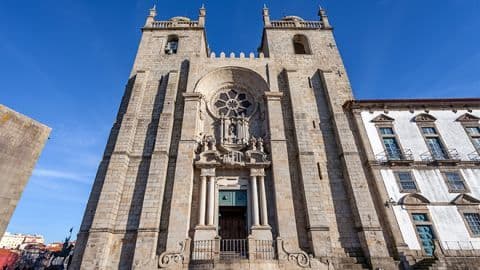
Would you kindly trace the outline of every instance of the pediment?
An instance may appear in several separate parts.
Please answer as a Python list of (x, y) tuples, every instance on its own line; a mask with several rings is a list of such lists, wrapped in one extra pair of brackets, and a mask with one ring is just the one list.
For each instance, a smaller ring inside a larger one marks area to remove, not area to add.
[(478, 117), (474, 115), (467, 113), (465, 113), (456, 119), (456, 121), (461, 122), (478, 122), (480, 119), (480, 117)]
[(419, 114), (413, 118), (413, 121), (418, 122), (433, 122), (437, 120), (435, 117), (429, 114), (425, 113), (420, 113), (422, 114)]
[(422, 205), (429, 204), (430, 202), (427, 198), (420, 194), (416, 193), (411, 193), (413, 194), (408, 194), (402, 197), (399, 201), (400, 204), (407, 205)]
[(393, 122), (394, 120), (394, 119), (384, 114), (381, 114), (377, 116), (370, 121), (372, 122)]
[(451, 204), (458, 205), (476, 205), (480, 204), (480, 200), (479, 200), (468, 194), (462, 193), (463, 194), (459, 194), (456, 198), (451, 201)]

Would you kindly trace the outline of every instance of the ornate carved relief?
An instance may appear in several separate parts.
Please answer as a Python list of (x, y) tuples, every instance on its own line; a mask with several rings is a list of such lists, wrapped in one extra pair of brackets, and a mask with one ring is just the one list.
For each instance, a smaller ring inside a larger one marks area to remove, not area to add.
[(164, 268), (171, 267), (174, 265), (181, 264), (179, 265), (183, 264), (184, 258), (184, 253), (187, 242), (188, 241), (183, 241), (179, 243), (180, 247), (180, 251), (177, 252), (167, 251), (163, 253), (159, 256), (158, 265), (159, 268)]
[(459, 194), (456, 198), (451, 201), (451, 204), (458, 205), (478, 205), (480, 204), (480, 200), (479, 200), (468, 194), (462, 193), (463, 194)]
[(467, 113), (465, 113), (456, 119), (456, 121), (461, 122), (473, 122), (478, 123), (480, 119), (480, 118), (474, 115)]
[[(290, 262), (297, 264), (299, 267), (306, 268), (311, 268), (311, 264), (310, 257), (307, 253), (301, 250), (294, 252), (288, 251), (285, 247), (285, 243), (282, 239), (278, 238), (277, 239), (277, 245), (281, 246), (281, 250), (283, 254), (279, 254), (280, 259), (286, 259)], [(283, 257), (285, 258), (280, 258)]]
[(421, 113), (413, 118), (413, 121), (416, 122), (433, 122), (437, 120), (435, 117), (429, 114), (425, 113)]
[(399, 204), (406, 205), (423, 205), (430, 204), (430, 202), (427, 198), (420, 194), (416, 193), (411, 193), (413, 194), (408, 194), (404, 196), (399, 200)]
[(384, 114), (381, 114), (377, 116), (370, 121), (376, 123), (381, 122), (393, 122), (394, 120), (394, 119)]

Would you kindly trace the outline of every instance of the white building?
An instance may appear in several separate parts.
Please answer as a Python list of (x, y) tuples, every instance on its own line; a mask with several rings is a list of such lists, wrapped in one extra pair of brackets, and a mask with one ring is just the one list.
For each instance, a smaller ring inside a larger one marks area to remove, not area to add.
[(448, 257), (465, 253), (477, 255), (480, 245), (480, 126), (480, 99), (451, 99), (449, 100), (390, 100), (354, 101), (347, 105), (352, 111), (363, 147), (364, 161), (370, 169), (370, 186), (373, 194), (377, 194), (376, 198), (379, 209), (383, 209), (385, 228), (390, 228), (390, 243), (400, 253), (411, 259), (420, 258), (438, 253)]
[(43, 236), (41, 235), (18, 234), (12, 234), (8, 232), (6, 232), (0, 241), (0, 248), (11, 249), (20, 249), (26, 245), (26, 244), (39, 243), (43, 244), (45, 241)]

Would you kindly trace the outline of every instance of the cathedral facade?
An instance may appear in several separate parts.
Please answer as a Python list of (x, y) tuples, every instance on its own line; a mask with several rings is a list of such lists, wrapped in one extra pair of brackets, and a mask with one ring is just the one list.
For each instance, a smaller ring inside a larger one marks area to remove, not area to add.
[[(77, 247), (72, 265), (73, 269), (397, 269), (433, 258), (438, 262), (440, 246), (434, 239), (427, 239), (432, 246), (423, 246), (415, 236), (415, 229), (402, 230), (401, 226), (415, 226), (405, 221), (409, 214), (400, 205), (405, 202), (428, 208), (429, 200), (413, 191), (406, 199), (396, 190), (390, 192), (381, 181), (390, 182), (391, 166), (399, 164), (405, 167), (413, 163), (387, 158), (398, 149), (388, 148), (384, 159), (376, 162), (370, 139), (370, 121), (375, 117), (392, 125), (395, 118), (384, 112), (389, 104), (371, 114), (374, 106), (355, 103), (350, 84), (325, 11), (320, 8), (318, 21), (306, 21), (296, 16), (287, 16), (279, 20), (270, 20), (268, 8), (263, 9), (264, 30), (258, 54), (216, 54), (209, 51), (205, 31), (206, 10), (202, 6), (197, 21), (182, 16), (163, 21), (156, 20), (156, 10), (152, 9), (146, 21), (135, 62), (97, 174), (77, 240)], [(457, 202), (468, 202), (472, 213), (478, 212), (478, 196), (463, 194)], [(471, 106), (479, 106), (479, 100), (471, 100)], [(470, 170), (479, 164), (472, 160)], [(479, 115), (478, 109), (469, 116)]]

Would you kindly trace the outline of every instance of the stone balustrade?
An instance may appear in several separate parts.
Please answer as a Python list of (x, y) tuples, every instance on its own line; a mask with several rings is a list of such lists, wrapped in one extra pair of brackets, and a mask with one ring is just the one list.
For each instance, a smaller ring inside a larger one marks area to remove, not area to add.
[(282, 20), (280, 21), (271, 21), (271, 28), (283, 28), (281, 29), (290, 28), (295, 28), (314, 29), (322, 29), (324, 28), (322, 22), (318, 21), (286, 21)]

